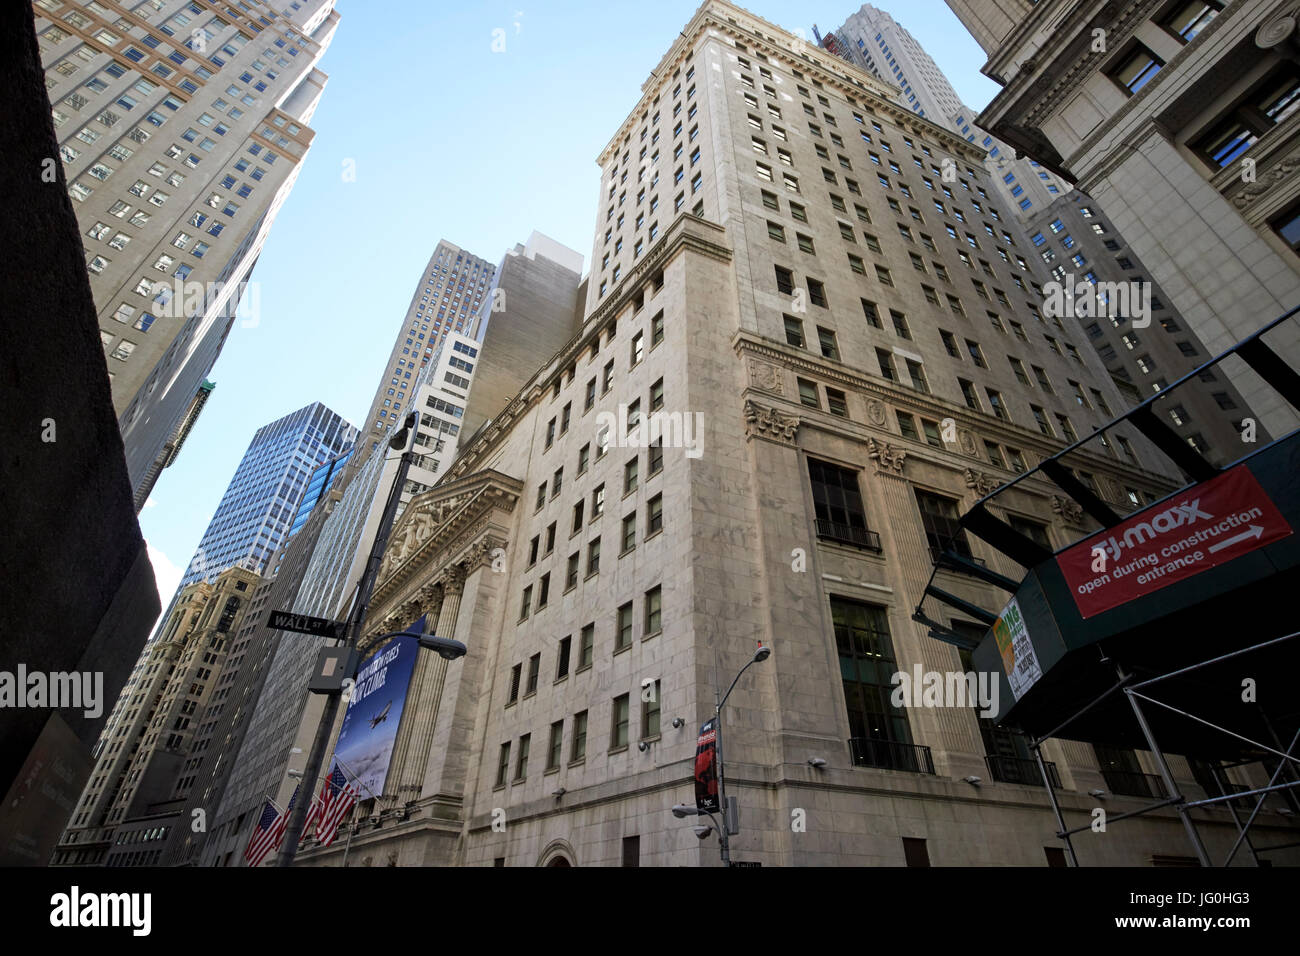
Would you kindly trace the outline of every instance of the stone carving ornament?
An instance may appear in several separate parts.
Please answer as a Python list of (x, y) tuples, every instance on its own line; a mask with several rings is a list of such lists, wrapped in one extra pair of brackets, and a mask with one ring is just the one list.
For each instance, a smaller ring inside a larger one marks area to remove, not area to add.
[(781, 415), (775, 409), (761, 406), (751, 401), (746, 401), (744, 409), (748, 437), (762, 437), (793, 444), (800, 420)]
[(877, 463), (879, 470), (902, 476), (904, 462), (908, 453), (900, 450), (896, 450), (886, 442), (878, 442), (873, 438), (868, 438), (868, 456)]

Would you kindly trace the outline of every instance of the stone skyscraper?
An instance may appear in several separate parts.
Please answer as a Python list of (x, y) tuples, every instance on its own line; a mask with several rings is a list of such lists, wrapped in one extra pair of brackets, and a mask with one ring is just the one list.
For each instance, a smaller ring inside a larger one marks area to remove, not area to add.
[(317, 68), (339, 22), (333, 0), (280, 0), (219, 7), (194, 0), (105, 0), (91, 4), (35, 0), (35, 16), (59, 150), (79, 222), (137, 510), (176, 451), (210, 391), (204, 383), (232, 327), (240, 299), (258, 296), (247, 284), (275, 218), (298, 176), (314, 135), (308, 126), (327, 80)]
[[(392, 534), (365, 628), (364, 651), (422, 618), (433, 633), (466, 642), (468, 655), (452, 662), (421, 652), (378, 792), (353, 809), (349, 864), (717, 865), (717, 848), (668, 811), (693, 798), (697, 729), (761, 640), (773, 653), (739, 680), (725, 713), (727, 790), (742, 806), (735, 858), (772, 864), (1049, 864), (1062, 859), (1023, 739), (965, 707), (901, 703), (892, 695), (894, 672), (963, 672), (962, 655), (911, 617), (931, 579), (975, 604), (996, 605), (1000, 594), (986, 581), (933, 564), (946, 547), (1011, 577), (1023, 570), (959, 529), (957, 515), (997, 486), (1105, 423), (1119, 393), (1076, 328), (1042, 314), (1041, 267), (1016, 237), (973, 144), (899, 103), (897, 90), (722, 0), (707, 0), (684, 27), (661, 25), (670, 46), (598, 158), (601, 171), (590, 274), (581, 326), (461, 448), (438, 485), (411, 500)], [(1124, 512), (1179, 487), (1143, 441), (1083, 442), (1071, 455), (1080, 482)], [(1032, 475), (1004, 506), (1011, 524), (1056, 549), (1088, 532), (1083, 510)], [(1069, 813), (1087, 814), (1110, 757), (1070, 740), (1046, 744)], [(1141, 817), (1140, 840), (1096, 840), (1083, 849), (1089, 862), (1129, 863), (1182, 849), (1182, 827), (1170, 811)], [(340, 865), (345, 838), (302, 851), (302, 864)], [(1206, 838), (1229, 843), (1236, 833), (1226, 815)], [(943, 627), (986, 630), (945, 609)]]

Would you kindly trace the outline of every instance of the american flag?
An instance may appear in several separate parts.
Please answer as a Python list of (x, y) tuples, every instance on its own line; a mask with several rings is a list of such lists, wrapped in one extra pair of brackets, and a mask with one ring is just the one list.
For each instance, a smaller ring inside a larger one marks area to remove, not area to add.
[(280, 821), (284, 817), (269, 798), (265, 801), (263, 810), (245, 852), (244, 857), (250, 867), (257, 867), (278, 842), (277, 833), (283, 833)]
[(358, 794), (347, 780), (337, 763), (331, 773), (327, 778), (321, 792), (321, 808), (317, 819), (316, 836), (318, 843), (322, 846), (329, 846), (335, 838), (341, 822), (356, 802)]

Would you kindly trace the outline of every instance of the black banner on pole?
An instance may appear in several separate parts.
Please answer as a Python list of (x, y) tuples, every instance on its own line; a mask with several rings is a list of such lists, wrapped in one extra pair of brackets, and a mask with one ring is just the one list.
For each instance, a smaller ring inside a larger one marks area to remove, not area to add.
[(695, 787), (697, 808), (702, 811), (715, 812), (719, 810), (718, 783), (716, 760), (716, 717), (707, 721), (701, 726), (697, 742), (697, 752), (695, 766)]

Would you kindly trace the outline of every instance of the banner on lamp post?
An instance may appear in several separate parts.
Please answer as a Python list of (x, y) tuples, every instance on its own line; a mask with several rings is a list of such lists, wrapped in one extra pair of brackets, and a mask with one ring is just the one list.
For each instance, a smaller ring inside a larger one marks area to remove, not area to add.
[(697, 742), (697, 752), (695, 766), (695, 780), (696, 806), (700, 811), (715, 812), (719, 810), (716, 717), (707, 721), (701, 726)]

